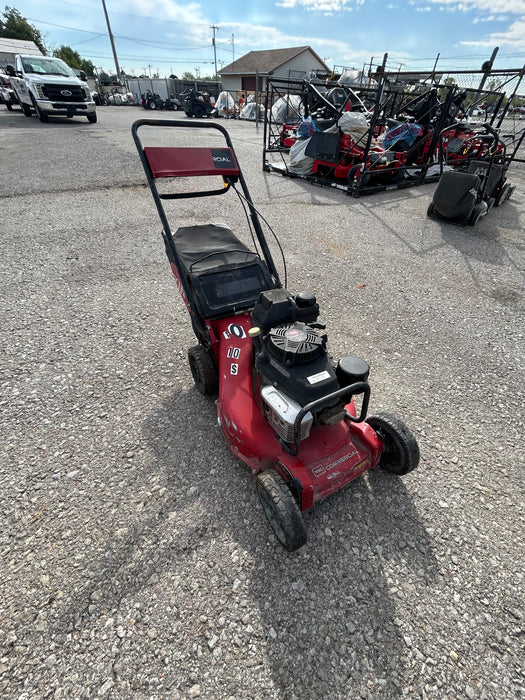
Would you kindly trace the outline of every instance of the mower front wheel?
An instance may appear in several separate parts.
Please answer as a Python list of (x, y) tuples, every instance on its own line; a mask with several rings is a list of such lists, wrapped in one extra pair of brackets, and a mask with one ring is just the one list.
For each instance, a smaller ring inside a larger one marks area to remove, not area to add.
[(210, 353), (206, 347), (202, 345), (196, 345), (188, 349), (188, 357), (190, 368), (197, 389), (202, 395), (209, 396), (216, 394), (218, 390), (218, 374)]
[[(364, 164), (362, 163), (353, 166), (349, 171), (347, 175), (347, 181), (349, 186), (352, 190), (357, 188), (357, 184), (362, 171), (364, 170)], [(361, 179), (361, 187), (365, 186), (369, 183), (370, 179), (370, 174), (364, 173)]]
[(366, 421), (380, 437), (383, 443), (383, 450), (380, 458), (379, 465), (382, 469), (399, 476), (407, 474), (417, 467), (420, 457), (419, 448), (416, 439), (409, 429), (402, 421), (387, 413), (381, 413), (366, 419)]
[(267, 470), (259, 474), (256, 478), (256, 490), (266, 517), (275, 535), (284, 548), (290, 552), (296, 551), (307, 542), (307, 532), (300, 509), (289, 487), (279, 473), (274, 470)]

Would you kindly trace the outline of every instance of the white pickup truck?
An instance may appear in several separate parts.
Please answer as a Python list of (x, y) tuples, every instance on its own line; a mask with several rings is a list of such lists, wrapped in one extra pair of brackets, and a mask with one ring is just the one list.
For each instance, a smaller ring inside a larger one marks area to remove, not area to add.
[(47, 122), (50, 116), (63, 116), (70, 117), (82, 115), (87, 117), (88, 121), (94, 124), (97, 120), (96, 106), (91, 96), (88, 84), (79, 78), (65, 62), (58, 58), (34, 55), (15, 55), (15, 66), (8, 65), (6, 69), (23, 111), (26, 116), (31, 116), (34, 109), (41, 122)]

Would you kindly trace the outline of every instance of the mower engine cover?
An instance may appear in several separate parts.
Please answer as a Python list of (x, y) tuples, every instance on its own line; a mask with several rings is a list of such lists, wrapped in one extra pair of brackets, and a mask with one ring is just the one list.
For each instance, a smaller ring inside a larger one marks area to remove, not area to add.
[(481, 183), (481, 181), (478, 175), (453, 171), (448, 171), (443, 173), (439, 181), (434, 194), (433, 201), (434, 206), (438, 214), (448, 219), (467, 219), (469, 215), (476, 203)]
[(261, 375), (264, 384), (272, 385), (291, 397), (302, 406), (327, 394), (337, 391), (339, 387), (334, 367), (326, 351), (326, 336), (322, 336), (312, 327), (299, 321), (288, 325), (274, 327), (263, 337), (261, 350), (257, 354), (255, 360), (255, 369)]
[[(337, 367), (326, 350), (327, 336), (318, 332), (325, 327), (317, 323), (319, 308), (314, 295), (309, 292), (302, 292), (293, 297), (287, 290), (279, 288), (262, 292), (251, 314), (254, 325), (262, 332), (254, 337), (254, 380), (252, 384), (254, 396), (268, 422), (285, 442), (292, 442), (295, 420), (302, 408), (337, 391), (353, 382), (366, 380), (368, 376), (368, 365), (358, 358), (343, 358)], [(331, 426), (345, 417), (345, 401), (335, 397), (329, 404), (323, 404), (313, 415), (309, 410), (302, 420), (299, 439), (306, 439), (314, 422)], [(359, 368), (357, 377), (355, 367)]]

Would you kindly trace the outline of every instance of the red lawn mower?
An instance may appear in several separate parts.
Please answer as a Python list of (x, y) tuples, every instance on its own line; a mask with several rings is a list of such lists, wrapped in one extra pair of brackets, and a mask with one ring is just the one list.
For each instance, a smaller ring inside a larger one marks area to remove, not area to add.
[[(226, 128), (214, 123), (143, 119), (133, 123), (132, 132), (162, 224), (165, 248), (181, 294), (189, 312), (198, 343), (188, 350), (189, 365), (197, 388), (203, 395), (217, 396), (217, 420), (234, 454), (251, 469), (263, 510), (277, 538), (288, 551), (294, 551), (306, 543), (307, 533), (301, 512), (312, 507), (314, 503), (336, 491), (367, 470), (379, 466), (399, 476), (410, 472), (419, 462), (418, 444), (409, 429), (399, 420), (385, 413), (366, 418), (370, 394), (368, 363), (356, 356), (347, 356), (335, 363), (328, 353), (325, 326), (318, 322), (319, 306), (312, 292), (291, 293), (282, 285), (254, 205)], [(237, 194), (245, 212), (252, 245), (246, 245), (226, 224), (185, 225), (172, 232), (164, 206), (166, 200), (227, 194), (231, 189)], [(221, 133), (220, 147), (144, 146), (137, 132), (144, 126), (151, 137), (160, 128), (170, 129), (182, 141), (183, 128), (213, 129)], [(176, 184), (175, 178), (214, 177), (218, 185), (204, 190), (191, 189), (187, 179)]]

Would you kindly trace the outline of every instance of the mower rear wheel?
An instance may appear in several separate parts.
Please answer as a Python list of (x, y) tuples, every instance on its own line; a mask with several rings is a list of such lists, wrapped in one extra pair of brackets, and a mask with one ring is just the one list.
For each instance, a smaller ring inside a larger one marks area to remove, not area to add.
[(275, 535), (284, 548), (290, 552), (295, 551), (304, 545), (307, 540), (307, 532), (300, 509), (290, 489), (280, 474), (274, 470), (267, 470), (259, 474), (256, 478), (256, 490), (266, 517)]
[(498, 207), (502, 205), (510, 196), (511, 191), (511, 187), (509, 183), (505, 183), (500, 190), (495, 200), (494, 206)]
[(202, 118), (204, 115), (205, 111), (204, 107), (199, 104), (198, 104), (193, 107), (193, 113), (196, 118)]
[(419, 463), (420, 455), (419, 449), (416, 439), (409, 429), (402, 421), (387, 413), (380, 413), (365, 420), (375, 431), (383, 441), (383, 451), (380, 458), (379, 465), (382, 469), (399, 476), (406, 474), (416, 468)]
[(188, 357), (190, 368), (197, 390), (203, 395), (208, 396), (216, 394), (218, 389), (218, 374), (210, 353), (206, 347), (202, 345), (196, 345), (188, 349)]
[(472, 226), (476, 225), (480, 219), (484, 210), (484, 208), (482, 204), (475, 205), (470, 214), (468, 220), (468, 225)]

